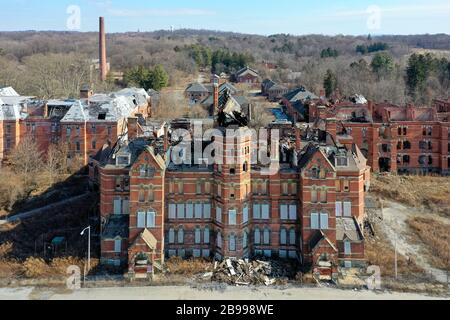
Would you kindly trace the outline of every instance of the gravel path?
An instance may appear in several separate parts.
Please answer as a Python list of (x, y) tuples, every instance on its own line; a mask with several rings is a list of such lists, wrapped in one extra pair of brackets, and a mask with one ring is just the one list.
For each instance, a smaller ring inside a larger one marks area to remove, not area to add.
[[(433, 267), (429, 263), (422, 253), (423, 248), (420, 243), (412, 243), (408, 237), (408, 229), (407, 220), (415, 216), (422, 215), (424, 214), (415, 208), (407, 207), (398, 203), (390, 201), (384, 201), (384, 208), (382, 213), (383, 221), (381, 224), (384, 232), (392, 244), (397, 246), (398, 253), (407, 257), (413, 257), (418, 266), (419, 266), (429, 273), (440, 283), (447, 283), (447, 272)], [(438, 219), (444, 223), (450, 223), (449, 219), (442, 218)]]

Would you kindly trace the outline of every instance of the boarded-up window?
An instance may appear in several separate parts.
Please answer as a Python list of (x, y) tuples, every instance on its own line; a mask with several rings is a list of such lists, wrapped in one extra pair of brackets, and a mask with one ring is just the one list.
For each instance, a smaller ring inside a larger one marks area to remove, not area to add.
[(206, 181), (208, 182), (205, 182), (205, 194), (209, 194), (211, 191), (211, 186), (210, 182)]
[(263, 243), (266, 245), (270, 244), (270, 230), (269, 228), (265, 228), (264, 230), (263, 239)]
[(288, 195), (288, 184), (289, 183), (286, 182), (282, 183), (282, 195)]
[(327, 190), (325, 189), (321, 189), (320, 194), (320, 202), (322, 203), (326, 203), (327, 201)]
[(344, 216), (346, 217), (350, 217), (352, 216), (351, 212), (351, 208), (352, 206), (350, 201), (345, 201), (344, 204)]
[(205, 244), (209, 244), (210, 242), (210, 230), (207, 226), (204, 230), (204, 242)]
[(237, 223), (237, 214), (236, 210), (229, 210), (229, 225), (236, 225)]
[(194, 216), (194, 204), (190, 203), (189, 202), (186, 206), (186, 218), (188, 219), (192, 219)]
[(271, 217), (270, 216), (269, 204), (263, 204), (261, 207), (261, 218), (267, 220)]
[(254, 231), (254, 243), (256, 244), (260, 244), (261, 242), (261, 235), (259, 227), (258, 229), (257, 227)]
[(316, 230), (320, 229), (319, 228), (319, 214), (317, 213), (311, 213), (311, 229)]
[(122, 205), (122, 214), (127, 215), (129, 215), (129, 199), (127, 198), (123, 200)]
[(201, 181), (197, 181), (196, 186), (196, 192), (197, 194), (201, 194), (202, 192), (202, 188)]
[(283, 204), (281, 205), (280, 206), (280, 216), (282, 220), (287, 220), (288, 218), (288, 205)]
[(230, 235), (229, 240), (229, 250), (232, 251), (236, 251), (236, 236), (234, 235)]
[(337, 217), (341, 217), (342, 215), (342, 202), (338, 201), (336, 201), (335, 206), (336, 211), (335, 209), (336, 218)]
[(195, 244), (200, 244), (201, 242), (201, 232), (200, 228), (197, 227), (195, 230)]
[(177, 218), (180, 219), (184, 219), (185, 217), (185, 205), (183, 204), (177, 204)]
[(122, 240), (120, 239), (115, 239), (114, 242), (114, 251), (115, 253), (119, 253), (121, 252)]
[(292, 182), (291, 185), (291, 193), (292, 195), (296, 195), (298, 191), (297, 184), (296, 182)]
[(147, 212), (147, 227), (150, 228), (155, 228), (156, 226), (156, 212), (152, 211), (148, 211), (150, 212)]
[(320, 216), (320, 229), (323, 230), (327, 230), (328, 228), (328, 214), (326, 213), (321, 213)]
[(183, 244), (184, 242), (184, 232), (183, 228), (180, 228), (178, 231), (177, 239), (179, 244)]
[(153, 202), (154, 200), (154, 189), (151, 187), (148, 192), (148, 200), (149, 202)]
[(297, 218), (297, 205), (290, 205), (289, 208), (289, 220), (296, 220)]
[(216, 221), (221, 222), (222, 222), (222, 211), (221, 207), (216, 207)]
[(344, 254), (346, 255), (350, 255), (352, 253), (351, 246), (351, 242), (349, 241), (344, 241)]
[(145, 202), (145, 193), (144, 189), (141, 188), (139, 191), (138, 200), (140, 202)]
[(176, 204), (169, 204), (169, 219), (175, 219), (176, 217)]
[(253, 204), (253, 218), (256, 219), (261, 219), (261, 205), (259, 204)]
[(341, 184), (340, 180), (336, 180), (335, 182), (336, 192), (340, 192), (341, 190)]
[(171, 244), (175, 243), (175, 231), (172, 227), (170, 230), (169, 228), (169, 243)]
[(198, 203), (196, 203), (195, 206), (195, 218), (197, 219), (201, 219), (202, 217), (202, 209), (203, 205)]
[(317, 203), (318, 199), (317, 190), (315, 187), (311, 190), (311, 202), (313, 203)]
[(141, 211), (137, 213), (137, 227), (140, 228), (145, 228), (146, 224), (146, 213)]
[(248, 206), (245, 206), (243, 209), (243, 223), (247, 223), (249, 220), (249, 210)]
[(295, 245), (296, 243), (296, 234), (295, 229), (290, 229), (289, 234), (289, 241), (290, 245)]
[(282, 228), (280, 231), (280, 244), (282, 245), (286, 245), (287, 243), (287, 232), (285, 228)]
[(261, 193), (262, 195), (266, 195), (267, 193), (267, 181), (262, 181), (261, 184)]
[(115, 215), (119, 215), (122, 214), (122, 206), (121, 208), (122, 203), (121, 198), (118, 198), (114, 199), (114, 209), (113, 207), (114, 213)]
[(211, 217), (211, 204), (207, 203), (203, 205), (203, 214), (204, 219), (210, 219)]

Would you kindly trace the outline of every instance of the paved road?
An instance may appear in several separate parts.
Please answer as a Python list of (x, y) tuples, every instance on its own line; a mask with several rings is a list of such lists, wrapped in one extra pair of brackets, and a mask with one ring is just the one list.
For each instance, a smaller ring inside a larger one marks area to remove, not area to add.
[(418, 294), (363, 291), (342, 290), (329, 288), (297, 288), (281, 289), (262, 287), (226, 287), (221, 290), (207, 288), (197, 289), (186, 286), (168, 286), (166, 287), (129, 287), (82, 289), (77, 291), (60, 293), (51, 291), (55, 289), (37, 289), (31, 288), (9, 289), (0, 289), (0, 300), (13, 299), (70, 300), (387, 300), (404, 300), (443, 299)]

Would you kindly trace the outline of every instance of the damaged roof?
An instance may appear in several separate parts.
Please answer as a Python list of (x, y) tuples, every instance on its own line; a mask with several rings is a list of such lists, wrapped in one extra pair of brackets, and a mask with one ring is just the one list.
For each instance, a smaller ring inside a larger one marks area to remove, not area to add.
[(302, 100), (311, 100), (320, 98), (313, 93), (307, 90), (303, 87), (299, 87), (289, 92), (285, 95), (284, 96), (285, 99), (291, 102), (294, 102), (298, 100), (304, 101)]
[(363, 235), (357, 222), (353, 217), (336, 217), (336, 240), (341, 241), (347, 239), (351, 241), (363, 241)]

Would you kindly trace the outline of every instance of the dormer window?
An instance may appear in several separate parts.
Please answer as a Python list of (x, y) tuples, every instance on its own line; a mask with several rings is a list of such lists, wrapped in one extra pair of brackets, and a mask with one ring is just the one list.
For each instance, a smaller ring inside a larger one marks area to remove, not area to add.
[(125, 154), (123, 155), (118, 155), (116, 158), (116, 165), (119, 166), (126, 166), (130, 165), (130, 156), (129, 154)]
[(106, 120), (106, 113), (102, 112), (104, 113), (99, 113), (98, 116), (98, 120)]
[(344, 167), (348, 166), (348, 158), (345, 156), (340, 156), (336, 157), (336, 166), (340, 167)]

